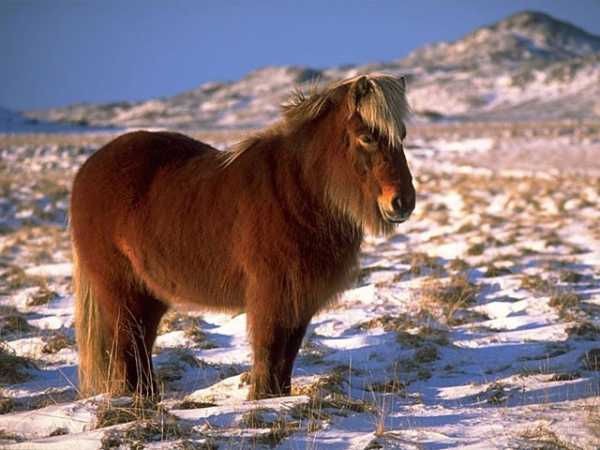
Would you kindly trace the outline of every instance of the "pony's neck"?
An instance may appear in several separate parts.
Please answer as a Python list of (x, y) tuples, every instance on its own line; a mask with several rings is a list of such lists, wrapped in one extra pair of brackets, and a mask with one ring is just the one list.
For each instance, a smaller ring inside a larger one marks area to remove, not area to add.
[[(343, 167), (343, 151), (344, 131), (338, 124), (334, 112), (326, 113), (324, 117), (308, 122), (293, 130), (282, 129), (280, 135), (282, 146), (285, 152), (294, 156), (290, 159), (284, 159), (296, 167), (292, 169), (298, 172), (295, 176), (299, 190), (307, 196), (328, 220), (359, 230), (363, 228), (342, 209), (332, 201), (331, 196), (332, 178), (338, 177), (340, 172), (351, 170), (351, 168)], [(352, 186), (346, 186), (347, 191), (351, 190)]]

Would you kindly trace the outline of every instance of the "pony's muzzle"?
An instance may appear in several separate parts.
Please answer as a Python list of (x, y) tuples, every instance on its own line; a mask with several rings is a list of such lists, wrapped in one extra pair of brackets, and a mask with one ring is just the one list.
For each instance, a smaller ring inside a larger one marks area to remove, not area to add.
[(391, 202), (392, 210), (393, 208), (394, 215), (402, 220), (407, 220), (410, 216), (414, 209), (414, 202), (407, 199), (402, 200), (402, 196), (398, 195), (393, 198)]
[(415, 197), (414, 193), (407, 195), (397, 195), (393, 196), (390, 202), (391, 208), (386, 210), (385, 218), (390, 222), (396, 223), (400, 223), (405, 221), (409, 218), (413, 211), (415, 207)]

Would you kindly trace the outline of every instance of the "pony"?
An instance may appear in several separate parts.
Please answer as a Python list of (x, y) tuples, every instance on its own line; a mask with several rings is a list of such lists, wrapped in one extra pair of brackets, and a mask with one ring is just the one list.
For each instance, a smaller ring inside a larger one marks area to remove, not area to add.
[(246, 312), (253, 363), (250, 375), (250, 400), (290, 394), (293, 364), (312, 316), (331, 302), (354, 281), (360, 247), (365, 233), (388, 234), (409, 217), (415, 206), (415, 191), (402, 144), (407, 131), (404, 123), (409, 112), (404, 78), (372, 73), (337, 82), (307, 94), (296, 91), (282, 109), (282, 119), (226, 151), (220, 151), (207, 144), (178, 133), (138, 131), (121, 135), (92, 154), (75, 175), (70, 202), (70, 227), (74, 262), (75, 324), (79, 355), (79, 379), (81, 395), (135, 393), (149, 397), (157, 395), (151, 355), (159, 323), (168, 308), (186, 305), (219, 311)]

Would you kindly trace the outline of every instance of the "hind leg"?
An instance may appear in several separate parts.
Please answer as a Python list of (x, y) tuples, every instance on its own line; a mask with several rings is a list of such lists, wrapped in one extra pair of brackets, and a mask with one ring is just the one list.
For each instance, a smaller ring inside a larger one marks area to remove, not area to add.
[(102, 280), (96, 279), (94, 284), (95, 298), (98, 305), (100, 326), (97, 332), (105, 334), (104, 355), (106, 362), (105, 386), (103, 390), (114, 394), (130, 392), (145, 396), (154, 396), (158, 394), (153, 374), (151, 354), (159, 323), (167, 308), (163, 303), (131, 283)]
[(152, 350), (160, 320), (167, 309), (166, 305), (151, 296), (141, 294), (135, 300), (135, 305), (130, 306), (128, 312), (130, 316), (121, 325), (119, 340), (123, 343), (122, 351), (124, 356), (126, 368), (126, 383), (128, 390), (144, 397), (155, 397), (159, 395), (153, 369), (152, 358)]

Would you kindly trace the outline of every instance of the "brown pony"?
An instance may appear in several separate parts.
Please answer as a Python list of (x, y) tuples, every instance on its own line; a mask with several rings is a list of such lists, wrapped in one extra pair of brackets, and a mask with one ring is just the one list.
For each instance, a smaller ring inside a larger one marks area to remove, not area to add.
[(181, 134), (139, 131), (122, 135), (96, 152), (85, 162), (75, 178), (71, 198), (70, 218), (75, 265), (76, 329), (80, 355), (79, 377), (82, 394), (134, 392), (150, 396), (155, 395), (151, 354), (160, 319), (171, 306), (188, 304), (223, 311), (245, 311), (253, 354), (250, 399), (290, 394), (292, 367), (311, 317), (351, 283), (364, 231), (386, 233), (408, 218), (415, 206), (415, 193), (402, 144), (405, 134), (404, 121), (408, 111), (404, 80), (379, 73), (338, 82), (307, 97), (297, 91), (283, 108), (283, 120), (240, 143), (232, 150), (223, 152)]

